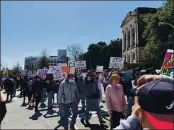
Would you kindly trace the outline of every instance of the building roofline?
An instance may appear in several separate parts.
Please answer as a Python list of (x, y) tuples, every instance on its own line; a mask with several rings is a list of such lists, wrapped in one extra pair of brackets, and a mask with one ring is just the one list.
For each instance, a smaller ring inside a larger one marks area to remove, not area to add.
[[(133, 10), (134, 11), (129, 11), (126, 15), (123, 21), (122, 22), (120, 27), (122, 28), (124, 24), (125, 25), (127, 23), (126, 20), (128, 17), (133, 16), (138, 16), (139, 14), (139, 10), (144, 9), (154, 9), (154, 10), (158, 8), (145, 7), (138, 7)], [(130, 19), (131, 19), (131, 18), (130, 17)], [(129, 21), (129, 20), (128, 19), (128, 21)]]

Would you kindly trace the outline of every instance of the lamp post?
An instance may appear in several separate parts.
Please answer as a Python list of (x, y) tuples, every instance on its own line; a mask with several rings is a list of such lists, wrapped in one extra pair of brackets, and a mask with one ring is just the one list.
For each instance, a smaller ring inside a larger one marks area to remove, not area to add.
[[(170, 33), (173, 33), (172, 35), (174, 35), (174, 31), (174, 25), (171, 24), (166, 22), (159, 22), (158, 26), (168, 26), (172, 27), (172, 32)], [(168, 42), (168, 48), (169, 46), (170, 42), (169, 44)]]
[(169, 23), (163, 22), (159, 22), (159, 26), (166, 25), (171, 26), (173, 29), (174, 31), (174, 25), (173, 25)]

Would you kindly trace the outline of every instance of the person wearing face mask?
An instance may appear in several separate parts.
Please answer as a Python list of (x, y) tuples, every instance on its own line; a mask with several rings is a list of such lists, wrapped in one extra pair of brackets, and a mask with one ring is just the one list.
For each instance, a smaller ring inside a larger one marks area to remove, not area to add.
[(101, 126), (102, 125), (106, 122), (104, 121), (103, 120), (101, 114), (101, 110), (99, 104), (101, 100), (101, 96), (99, 83), (98, 80), (100, 80), (95, 73), (89, 73), (86, 78), (86, 114), (85, 112), (86, 116), (86, 119), (81, 119), (81, 122), (87, 126), (87, 127), (90, 126), (89, 120), (90, 118), (89, 111), (91, 110), (90, 106), (91, 108), (91, 105), (94, 105), (94, 104), (90, 104), (95, 102), (95, 107), (96, 106), (95, 110), (97, 111), (97, 115)]
[(137, 82), (138, 86), (137, 93), (137, 97), (135, 97), (135, 102), (132, 108), (132, 114), (125, 120), (121, 121), (121, 124), (117, 127), (112, 130), (125, 129), (130, 129), (139, 130), (140, 128), (145, 129), (143, 128), (150, 129), (156, 129), (154, 130), (161, 129), (165, 129), (165, 130), (169, 129), (173, 130), (174, 126), (174, 99), (173, 95), (174, 91), (174, 87), (172, 83), (173, 79), (167, 76), (149, 75), (145, 75), (138, 79)]
[(86, 84), (84, 80), (83, 79), (83, 74), (79, 74), (76, 79), (76, 81), (78, 89), (79, 97), (81, 101), (82, 106), (82, 110), (80, 111), (85, 111), (85, 94)]
[(36, 113), (40, 112), (38, 110), (38, 106), (41, 100), (41, 96), (42, 84), (40, 77), (41, 76), (36, 76), (36, 79), (32, 85), (33, 91), (33, 97), (34, 95), (33, 99), (35, 100), (35, 113)]
[(120, 76), (117, 74), (113, 74), (110, 79), (109, 82), (109, 84), (106, 89), (106, 103), (108, 111), (110, 117), (111, 125), (111, 129), (112, 129), (119, 125), (120, 123), (120, 119), (123, 118), (124, 118), (124, 114), (126, 111), (126, 100), (124, 94), (123, 88), (121, 84), (119, 84), (120, 82)]
[(58, 94), (58, 100), (61, 107), (63, 107), (64, 111), (64, 129), (67, 130), (68, 130), (68, 120), (70, 108), (71, 108), (73, 114), (70, 126), (70, 129), (75, 129), (74, 126), (76, 122), (76, 120), (78, 113), (79, 96), (78, 91), (77, 85), (75, 81), (73, 79), (73, 74), (68, 74), (67, 79), (63, 80), (60, 84)]

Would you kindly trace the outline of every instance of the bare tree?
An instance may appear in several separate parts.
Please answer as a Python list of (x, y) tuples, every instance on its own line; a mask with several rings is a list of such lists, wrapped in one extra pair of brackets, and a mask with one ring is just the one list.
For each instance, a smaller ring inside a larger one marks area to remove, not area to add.
[(43, 69), (44, 67), (48, 68), (49, 64), (49, 60), (48, 53), (46, 49), (44, 49), (43, 51), (42, 49), (41, 56), (39, 59), (37, 66), (38, 69)]
[(83, 50), (80, 45), (81, 44), (73, 44), (67, 47), (68, 54), (70, 58), (72, 61), (76, 61), (79, 57), (79, 56), (83, 54)]

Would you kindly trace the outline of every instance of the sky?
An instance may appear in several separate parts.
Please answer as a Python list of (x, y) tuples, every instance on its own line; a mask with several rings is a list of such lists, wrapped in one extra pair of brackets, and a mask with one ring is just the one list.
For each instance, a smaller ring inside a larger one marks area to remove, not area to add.
[(11, 68), (18, 63), (23, 67), (24, 65), (24, 58), (30, 56), (40, 56), (43, 49), (47, 49), (49, 55), (57, 55), (57, 49), (66, 49), (68, 45), (75, 44), (80, 44), (84, 51), (87, 50), (89, 44), (96, 43), (100, 41), (104, 41), (108, 43), (111, 39), (121, 38), (121, 30), (120, 25), (123, 20), (128, 12), (133, 10), (138, 7), (160, 7), (164, 1), (94, 1), (55, 1), (24, 1), (7, 1), (5, 2), (1, 2), (1, 62), (2, 66), (6, 67)]

